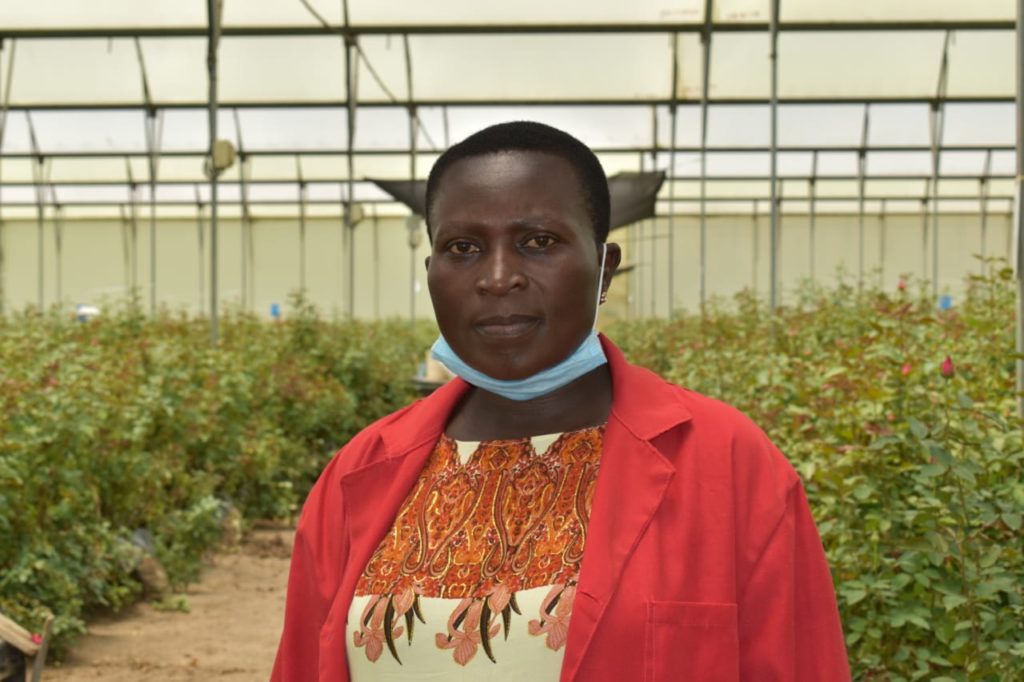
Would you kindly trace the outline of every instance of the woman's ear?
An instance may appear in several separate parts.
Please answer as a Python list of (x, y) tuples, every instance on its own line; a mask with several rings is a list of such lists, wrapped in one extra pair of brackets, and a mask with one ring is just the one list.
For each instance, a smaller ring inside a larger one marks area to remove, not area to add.
[(616, 243), (606, 243), (607, 251), (605, 257), (603, 279), (603, 291), (607, 291), (616, 271), (621, 263), (622, 253), (620, 245)]

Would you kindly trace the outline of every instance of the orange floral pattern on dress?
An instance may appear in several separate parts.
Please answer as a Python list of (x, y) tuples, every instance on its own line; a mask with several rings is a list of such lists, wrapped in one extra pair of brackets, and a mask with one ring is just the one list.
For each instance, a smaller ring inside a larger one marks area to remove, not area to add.
[(601, 455), (603, 426), (561, 434), (544, 453), (536, 453), (530, 439), (483, 441), (465, 465), (461, 463), (456, 442), (443, 434), (398, 514), (391, 532), (380, 542), (356, 586), (355, 595), (372, 595), (353, 635), (356, 647), (364, 647), (369, 660), (377, 661), (385, 645), (396, 660), (400, 660), (394, 643), (404, 632), (411, 641), (415, 618), (424, 623), (419, 607), (419, 597), (459, 599), (444, 631), (435, 634), (438, 648), (452, 651), (455, 662), (466, 666), (481, 646), (490, 661), (495, 661), (491, 642), (503, 629), (507, 638), (513, 612), (520, 613), (514, 596), (517, 591), (545, 586), (553, 586), (541, 609), (540, 618), (529, 622), (527, 631), (536, 636), (546, 635), (546, 646), (557, 651), (565, 644)]

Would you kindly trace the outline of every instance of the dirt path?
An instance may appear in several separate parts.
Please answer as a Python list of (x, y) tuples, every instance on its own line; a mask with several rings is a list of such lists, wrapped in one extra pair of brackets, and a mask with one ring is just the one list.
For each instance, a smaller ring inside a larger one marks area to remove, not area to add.
[(43, 676), (44, 682), (77, 682), (100, 680), (112, 682), (174, 682), (208, 680), (248, 682), (267, 680), (271, 669), (282, 622), (288, 562), (293, 534), (290, 530), (253, 530), (237, 551), (218, 553), (204, 569), (201, 581), (186, 591), (190, 613), (157, 611), (147, 604), (139, 604), (115, 616), (90, 623), (88, 635), (79, 640), (68, 660), (60, 667), (48, 666)]

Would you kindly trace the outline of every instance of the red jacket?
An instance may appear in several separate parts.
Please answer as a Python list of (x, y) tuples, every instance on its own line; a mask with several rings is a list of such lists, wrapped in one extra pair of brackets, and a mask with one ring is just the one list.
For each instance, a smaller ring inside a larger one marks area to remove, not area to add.
[[(601, 337), (610, 365), (614, 393), (561, 676), (562, 682), (655, 682), (660, 680), (841, 682), (850, 678), (843, 637), (825, 554), (797, 474), (764, 434), (736, 409), (666, 382), (647, 370), (629, 365), (615, 346)], [(298, 526), (289, 580), (284, 629), (272, 677), (275, 682), (348, 682), (345, 638), (351, 636), (346, 621), (356, 582), (382, 537), (386, 534), (467, 384), (456, 378), (429, 396), (365, 428), (334, 457), (309, 495)]]

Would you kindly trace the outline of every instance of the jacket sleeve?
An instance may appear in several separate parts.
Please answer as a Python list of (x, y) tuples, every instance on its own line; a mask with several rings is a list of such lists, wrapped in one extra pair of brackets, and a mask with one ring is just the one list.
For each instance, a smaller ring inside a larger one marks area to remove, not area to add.
[(802, 485), (797, 480), (790, 488), (782, 514), (752, 569), (744, 589), (739, 595), (739, 627), (741, 680), (776, 680), (786, 682), (844, 682), (851, 678), (831, 576), (820, 538), (816, 529)]
[(342, 517), (341, 488), (337, 476), (339, 453), (326, 468), (311, 491), (303, 507), (296, 533), (288, 582), (284, 625), (271, 678), (271, 682), (311, 682), (318, 679), (320, 631), (326, 620), (339, 585), (348, 545)]

